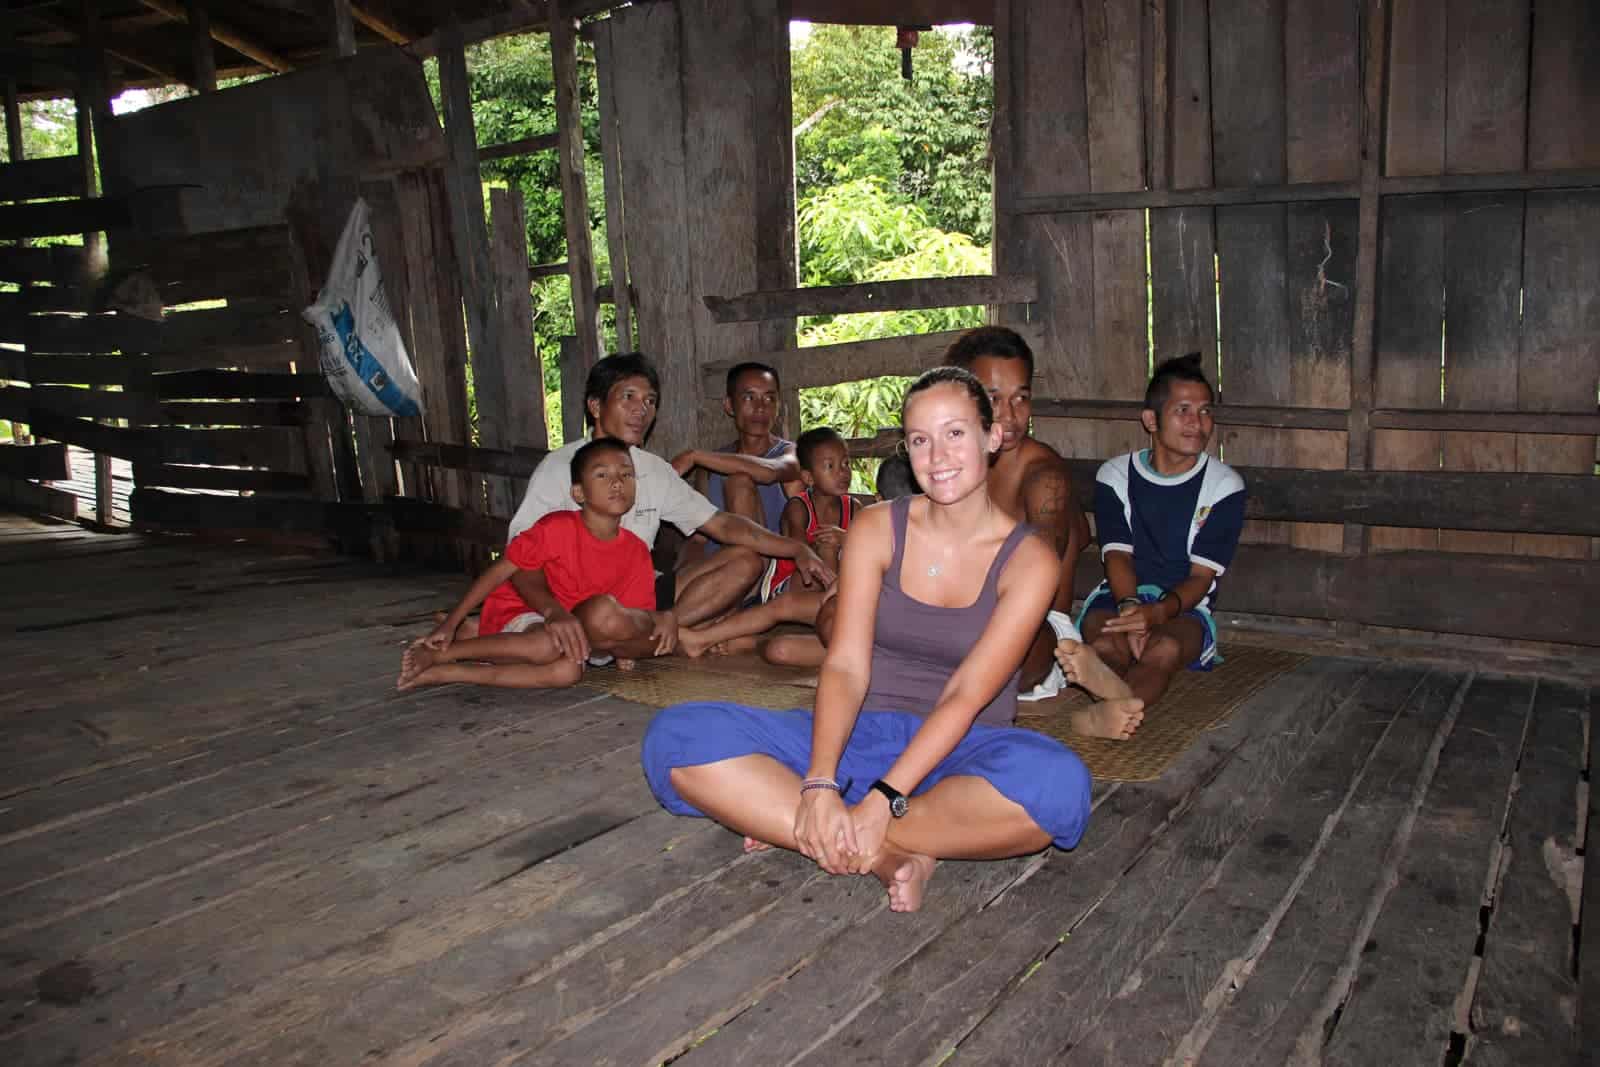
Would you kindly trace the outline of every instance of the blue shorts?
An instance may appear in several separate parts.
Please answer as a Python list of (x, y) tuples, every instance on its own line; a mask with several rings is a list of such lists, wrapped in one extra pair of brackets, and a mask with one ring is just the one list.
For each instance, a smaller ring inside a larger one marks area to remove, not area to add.
[[(952, 753), (939, 763), (911, 794), (920, 795), (948, 776), (979, 776), (1020, 807), (1063, 849), (1073, 848), (1083, 835), (1090, 812), (1090, 774), (1076, 754), (1054, 739), (1027, 729), (974, 724)], [(641, 760), (650, 788), (663, 807), (678, 815), (703, 816), (677, 794), (669, 774), (674, 767), (701, 765), (754, 754), (771, 756), (799, 776), (808, 770), (812, 736), (812, 713), (801, 710), (775, 712), (722, 702), (696, 702), (665, 708), (652, 721), (643, 740)], [(837, 778), (848, 786), (843, 798), (853, 805), (864, 798), (872, 783), (887, 773), (926, 719), (908, 712), (861, 712), (840, 762)]]
[[(1215, 623), (1208, 608), (1199, 607), (1186, 610), (1180, 617), (1192, 617), (1201, 622), (1204, 633), (1201, 650), (1195, 661), (1188, 666), (1188, 670), (1207, 671), (1224, 661), (1217, 644)], [(1086, 617), (1090, 611), (1107, 611), (1113, 614), (1117, 612), (1116, 600), (1107, 583), (1103, 581), (1086, 598), (1077, 620), (1079, 631), (1083, 630)], [(1163, 594), (1163, 590), (1156, 586), (1147, 584), (1138, 586), (1137, 593), (1141, 603), (1152, 603), (1158, 601)]]

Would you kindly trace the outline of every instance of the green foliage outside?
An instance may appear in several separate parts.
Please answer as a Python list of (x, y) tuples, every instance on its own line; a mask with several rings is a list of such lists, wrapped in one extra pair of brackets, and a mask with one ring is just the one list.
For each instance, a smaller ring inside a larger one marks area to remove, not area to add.
[[(893, 31), (884, 27), (818, 26), (793, 49), (792, 60), (796, 140), (797, 224), (802, 285), (815, 286), (987, 273), (991, 270), (992, 186), (987, 137), (993, 108), (992, 36), (987, 29), (924, 32), (913, 54), (914, 78), (903, 80)], [(908, 377), (885, 377), (801, 391), (801, 428), (828, 424), (848, 437), (866, 437), (897, 423)], [(798, 324), (801, 347), (968, 328), (983, 323), (982, 308), (966, 307), (809, 318)], [(855, 490), (871, 490), (877, 461), (857, 461)]]

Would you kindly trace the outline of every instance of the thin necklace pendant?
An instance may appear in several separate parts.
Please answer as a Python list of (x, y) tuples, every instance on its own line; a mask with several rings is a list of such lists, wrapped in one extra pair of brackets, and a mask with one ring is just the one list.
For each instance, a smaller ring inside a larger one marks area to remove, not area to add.
[(941, 573), (941, 568), (938, 564), (928, 566), (927, 571), (928, 575), (932, 577), (938, 577)]

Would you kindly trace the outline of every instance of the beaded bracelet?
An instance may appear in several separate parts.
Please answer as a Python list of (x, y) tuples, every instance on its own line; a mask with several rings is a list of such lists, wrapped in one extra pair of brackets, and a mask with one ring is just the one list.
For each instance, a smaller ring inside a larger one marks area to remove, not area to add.
[(826, 789), (837, 792), (842, 796), (847, 791), (850, 781), (842, 784), (831, 778), (808, 778), (803, 780), (799, 791), (803, 794), (814, 789)]

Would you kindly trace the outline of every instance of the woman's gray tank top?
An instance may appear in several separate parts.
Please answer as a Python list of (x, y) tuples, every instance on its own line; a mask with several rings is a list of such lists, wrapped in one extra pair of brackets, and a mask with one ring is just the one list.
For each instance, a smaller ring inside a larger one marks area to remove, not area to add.
[[(890, 504), (895, 551), (883, 579), (877, 610), (869, 687), (862, 705), (863, 710), (907, 712), (926, 716), (933, 710), (949, 679), (982, 634), (996, 608), (998, 577), (1030, 528), (1019, 522), (996, 553), (978, 598), (968, 607), (946, 608), (915, 600), (902, 591), (900, 583), (911, 497), (901, 497)], [(1016, 714), (1019, 668), (977, 717), (978, 722), (1000, 726), (1011, 726)]]

